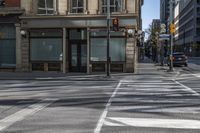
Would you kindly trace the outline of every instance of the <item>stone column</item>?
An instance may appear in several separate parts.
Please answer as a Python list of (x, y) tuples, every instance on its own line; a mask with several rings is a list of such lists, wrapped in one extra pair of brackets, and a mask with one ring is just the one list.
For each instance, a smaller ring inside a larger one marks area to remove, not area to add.
[(29, 56), (30, 54), (29, 46), (30, 48), (29, 39), (29, 35), (27, 31), (28, 30), (22, 29), (25, 33), (25, 35), (21, 36), (21, 53), (22, 67), (22, 71), (27, 72), (31, 71), (30, 70)]
[(21, 32), (20, 24), (16, 23), (18, 24), (15, 24), (16, 30), (16, 71), (22, 71), (22, 61), (21, 58), (22, 60), (21, 56), (22, 58), (21, 53), (21, 35), (20, 30)]
[(130, 72), (133, 73), (134, 71), (134, 70), (136, 63), (136, 58), (135, 60), (136, 56), (135, 58), (136, 53), (135, 44), (135, 39), (133, 38), (127, 38), (126, 51), (126, 72)]

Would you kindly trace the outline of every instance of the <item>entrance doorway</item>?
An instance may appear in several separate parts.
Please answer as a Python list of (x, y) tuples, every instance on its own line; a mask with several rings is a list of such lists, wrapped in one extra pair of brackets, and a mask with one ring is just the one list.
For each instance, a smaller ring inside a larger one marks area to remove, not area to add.
[(87, 65), (87, 30), (85, 29), (69, 29), (69, 71), (72, 72), (86, 72), (87, 68), (86, 69)]
[(69, 63), (70, 67), (70, 72), (86, 72), (87, 60), (87, 43), (83, 41), (72, 41), (70, 42), (69, 55), (70, 53), (69, 57), (70, 59)]

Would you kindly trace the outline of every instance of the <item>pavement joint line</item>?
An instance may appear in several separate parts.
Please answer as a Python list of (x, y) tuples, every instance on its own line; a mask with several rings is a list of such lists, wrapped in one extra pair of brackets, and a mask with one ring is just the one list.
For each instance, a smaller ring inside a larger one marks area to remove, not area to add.
[(108, 108), (109, 108), (113, 100), (113, 99), (117, 93), (117, 92), (120, 87), (122, 83), (122, 81), (120, 80), (117, 86), (113, 92), (112, 95), (106, 105), (104, 110), (99, 119), (95, 129), (94, 132), (95, 133), (100, 133), (103, 125), (108, 112)]
[(199, 93), (195, 91), (191, 88), (183, 84), (178, 81), (177, 82), (174, 78), (173, 80), (174, 82), (178, 84), (184, 88), (186, 88), (183, 90), (187, 90), (187, 91), (192, 93), (196, 95), (196, 96), (200, 96), (200, 94)]
[(53, 98), (47, 98), (45, 99), (44, 99), (37, 103), (31, 105), (26, 108), (23, 109), (1, 120), (0, 121), (0, 131), (2, 131), (13, 125), (15, 123), (23, 120), (28, 116), (30, 116), (36, 113), (50, 105), (54, 102), (58, 100), (59, 99)]

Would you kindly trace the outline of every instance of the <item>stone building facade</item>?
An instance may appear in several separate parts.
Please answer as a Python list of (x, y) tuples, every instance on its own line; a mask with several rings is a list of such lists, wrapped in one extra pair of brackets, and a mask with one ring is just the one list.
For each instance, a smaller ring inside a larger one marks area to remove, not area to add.
[(15, 70), (18, 58), (17, 60), (16, 57), (16, 49), (17, 51), (16, 44), (18, 40), (18, 39), (16, 36), (16, 27), (19, 27), (20, 19), (19, 21), (19, 16), (23, 14), (24, 10), (21, 9), (20, 4), (20, 0), (0, 0), (0, 71), (9, 70)]
[[(65, 73), (68, 72), (106, 72), (106, 47), (107, 43), (106, 39), (107, 35), (107, 23), (106, 19), (107, 17), (106, 0), (21, 0), (21, 8), (26, 11), (19, 17), (20, 23), (16, 27), (16, 33), (17, 37), (16, 46), (16, 71), (61, 71)], [(141, 7), (144, 1), (140, 0), (111, 0), (110, 7), (112, 19), (117, 18), (119, 19), (119, 31), (111, 31), (110, 47), (111, 67), (111, 72), (134, 72), (135, 61), (136, 57), (136, 38), (132, 35), (128, 35), (128, 30), (133, 32), (139, 30), (141, 26)]]

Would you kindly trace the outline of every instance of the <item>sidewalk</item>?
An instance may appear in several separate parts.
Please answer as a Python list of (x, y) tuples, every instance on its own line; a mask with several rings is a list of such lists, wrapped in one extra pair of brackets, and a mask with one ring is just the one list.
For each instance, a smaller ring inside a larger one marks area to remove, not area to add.
[(145, 56), (144, 60), (140, 61), (140, 63), (138, 65), (138, 74), (146, 73), (147, 74), (160, 74), (160, 72), (167, 72), (169, 74), (176, 74), (176, 72), (168, 72), (169, 68), (168, 66), (160, 66), (160, 64), (156, 63), (155, 63), (150, 59), (146, 57)]
[(61, 72), (0, 72), (0, 80), (74, 80), (81, 81), (94, 80), (99, 80), (103, 81), (112, 80), (112, 81), (117, 80), (124, 76), (128, 76), (134, 74), (132, 73), (111, 73), (111, 77), (107, 77), (106, 75), (107, 74), (103, 72), (101, 73), (94, 73), (90, 74), (82, 73), (67, 73), (65, 74)]
[[(137, 64), (137, 71), (134, 75), (134, 73), (111, 73), (111, 77), (107, 77), (106, 74), (107, 73), (94, 73), (90, 74), (82, 73), (67, 73), (65, 74), (61, 72), (0, 72), (0, 80), (63, 80), (81, 80), (79, 81), (88, 80), (118, 80), (124, 77), (125, 76), (130, 76), (140, 74), (158, 74), (159, 72), (163, 72), (166, 74), (175, 74), (177, 73), (176, 68), (175, 68), (174, 72), (168, 72), (169, 68), (167, 65), (163, 66), (158, 65), (160, 64), (155, 64), (152, 60), (146, 57), (145, 56), (144, 60), (140, 61), (141, 62)], [(200, 71), (200, 65), (192, 64), (194, 63), (190, 63), (189, 62), (188, 67), (183, 67), (184, 70), (191, 71)]]
[[(177, 68), (174, 68), (174, 71), (169, 71), (169, 66), (165, 64), (164, 66), (161, 66), (160, 63), (156, 63), (154, 62), (150, 59), (146, 57), (145, 58), (142, 62), (141, 60), (141, 66), (142, 64), (144, 68), (144, 65), (147, 66), (145, 67), (150, 69), (146, 71), (152, 71), (147, 73), (157, 73), (161, 74), (161, 73), (167, 76), (172, 76), (177, 74), (179, 72), (175, 69)], [(146, 65), (144, 64), (146, 63)]]

